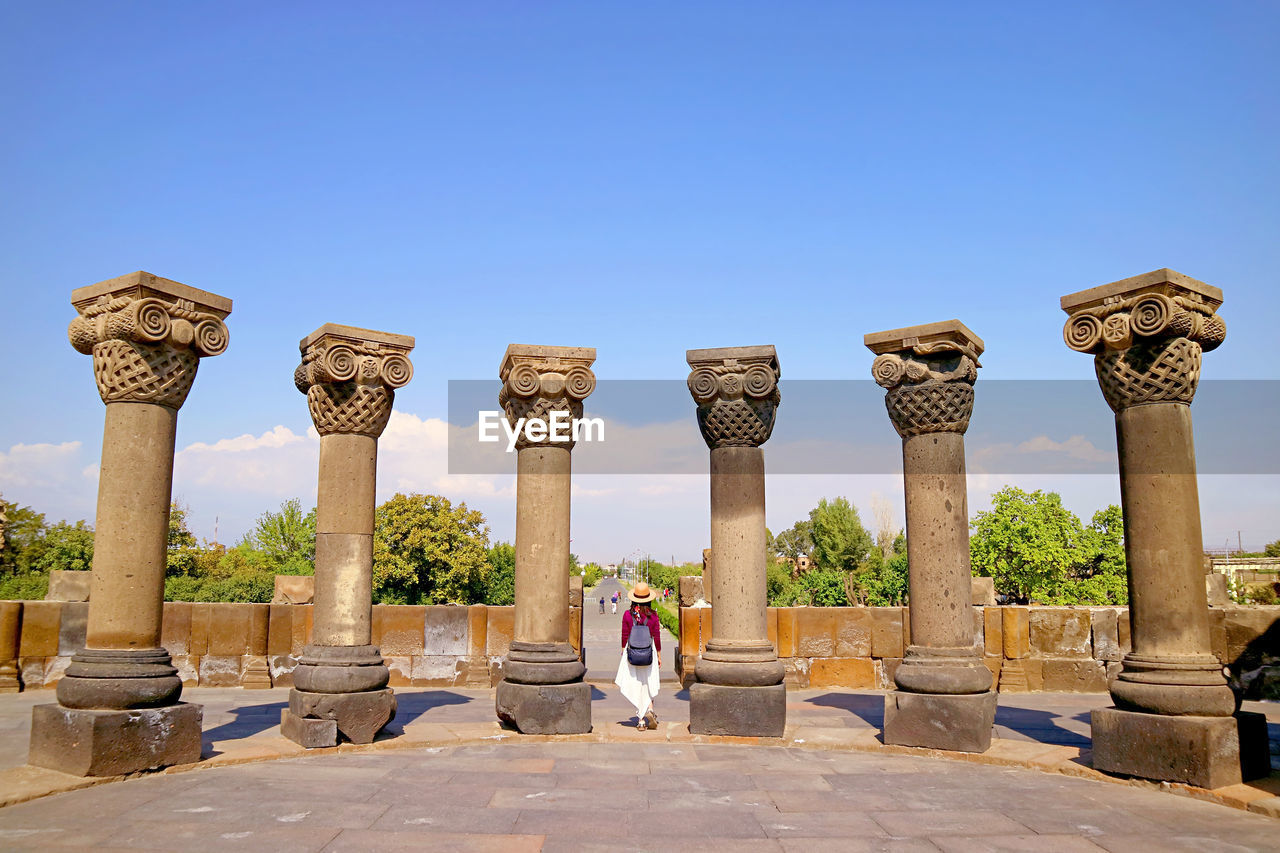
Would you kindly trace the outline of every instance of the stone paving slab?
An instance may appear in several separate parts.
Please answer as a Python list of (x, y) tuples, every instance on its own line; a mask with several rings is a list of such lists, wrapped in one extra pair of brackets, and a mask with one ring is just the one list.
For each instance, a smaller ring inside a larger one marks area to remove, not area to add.
[[(0, 847), (7, 849), (121, 849), (323, 851), (372, 850), (644, 850), (893, 851), (1276, 850), (1277, 824), (1271, 819), (1143, 787), (1109, 784), (1028, 770), (916, 756), (766, 746), (521, 742), (351, 753), (327, 750), (272, 762), (157, 774), (0, 808)], [(579, 786), (586, 761), (625, 763), (610, 787), (592, 789)]]
[[(630, 707), (610, 684), (594, 686), (594, 730), (591, 734), (537, 738), (506, 730), (493, 719), (493, 691), (440, 688), (397, 691), (402, 713), (390, 730), (372, 744), (307, 751), (278, 735), (279, 709), (287, 704), (288, 689), (190, 688), (183, 697), (205, 707), (205, 748), (202, 763), (126, 783), (129, 787), (167, 778), (185, 801), (240, 804), (249, 825), (266, 819), (257, 810), (260, 787), (276, 791), (273, 808), (303, 810), (307, 802), (325, 802), (339, 791), (339, 804), (325, 816), (299, 818), (303, 848), (335, 829), (326, 844), (350, 830), (368, 831), (371, 845), (397, 845), (377, 823), (398, 810), (423, 806), (419, 791), (447, 787), (460, 804), (432, 819), (466, 834), (483, 820), (505, 825), (516, 845), (542, 837), (555, 850), (556, 839), (537, 829), (545, 814), (571, 810), (580, 802), (598, 802), (600, 794), (625, 789), (639, 810), (658, 815), (692, 803), (719, 816), (764, 808), (771, 816), (801, 814), (807, 821), (828, 820), (833, 833), (842, 821), (862, 825), (847, 814), (988, 809), (990, 793), (972, 785), (916, 784), (900, 789), (885, 783), (899, 773), (916, 774), (900, 757), (951, 759), (938, 765), (1032, 769), (1055, 774), (1045, 778), (1117, 782), (1088, 766), (1088, 713), (1110, 702), (1106, 694), (1002, 694), (995, 739), (986, 755), (969, 755), (882, 745), (879, 738), (883, 692), (816, 689), (788, 693), (789, 726), (785, 738), (719, 738), (689, 734), (687, 692), (663, 691), (657, 702), (663, 721), (657, 731), (636, 731)], [(100, 803), (112, 779), (83, 779), (23, 765), (32, 705), (53, 701), (53, 690), (0, 696), (0, 804), (19, 803), (58, 792)], [(1131, 782), (1128, 787), (1152, 791), (1179, 808), (1187, 799), (1168, 797), (1169, 792), (1280, 818), (1280, 774), (1267, 779), (1207, 792), (1185, 786)], [(1031, 802), (1015, 798), (1010, 805), (1033, 815), (1019, 828), (993, 821), (1007, 838), (1083, 832), (1085, 812), (1106, 806), (1118, 785), (1108, 784), (1056, 825)], [(119, 824), (106, 836), (100, 825), (62, 826), (70, 846), (136, 846), (150, 817), (115, 807), (102, 813)], [(734, 817), (728, 837), (785, 844), (792, 830)], [(231, 767), (252, 784), (226, 793), (205, 773)], [(196, 839), (206, 811), (169, 816), (182, 830), (174, 837)], [(1143, 838), (1152, 822), (1118, 817), (1111, 830)], [(26, 826), (0, 837), (0, 848), (13, 839), (44, 837), (42, 828)], [(1280, 727), (1280, 705), (1249, 703), (1271, 716), (1273, 739)], [(688, 824), (686, 838), (716, 830), (699, 817)], [(410, 762), (383, 760), (411, 752), (420, 758)], [(604, 832), (612, 842), (626, 844), (626, 833)], [(849, 812), (848, 794), (858, 794), (858, 810)], [(308, 771), (301, 775), (294, 767), (304, 756)], [(949, 837), (941, 824), (928, 837)], [(434, 757), (448, 755), (447, 771)], [(231, 834), (254, 831), (238, 824)], [(847, 816), (817, 819), (823, 813)], [(853, 773), (849, 761), (865, 769)]]

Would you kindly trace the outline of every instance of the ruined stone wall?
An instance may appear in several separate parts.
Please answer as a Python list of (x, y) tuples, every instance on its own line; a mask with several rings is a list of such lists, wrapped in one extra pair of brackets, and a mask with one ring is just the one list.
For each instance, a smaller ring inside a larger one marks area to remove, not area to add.
[[(312, 632), (313, 605), (165, 602), (163, 616), (162, 644), (170, 653), (186, 686), (239, 687), (252, 666), (260, 672), (264, 663), (274, 686), (292, 686), (292, 672)], [(390, 686), (492, 687), (501, 677), (501, 663), (512, 637), (514, 608), (509, 606), (373, 606), (372, 643), (379, 646), (391, 673)], [(0, 601), (0, 667), (15, 666), (24, 689), (55, 686), (70, 662), (70, 656), (84, 646), (88, 603), (53, 601)], [(581, 654), (582, 626), (580, 590), (570, 609), (570, 643)]]
[[(1117, 672), (1123, 655), (1130, 650), (1128, 607), (972, 607), (975, 642), (992, 674), (993, 685), (1003, 691), (1106, 692), (1108, 678)], [(790, 607), (768, 609), (768, 633), (786, 667), (786, 684), (791, 687), (892, 688), (894, 672), (911, 640), (907, 607)], [(1280, 606), (1237, 606), (1209, 609), (1213, 651), (1238, 681), (1249, 682), (1249, 673), (1264, 665), (1280, 663)], [(680, 607), (680, 647), (677, 662), (678, 675), (686, 685), (692, 681), (696, 660), (711, 632), (712, 607)]]

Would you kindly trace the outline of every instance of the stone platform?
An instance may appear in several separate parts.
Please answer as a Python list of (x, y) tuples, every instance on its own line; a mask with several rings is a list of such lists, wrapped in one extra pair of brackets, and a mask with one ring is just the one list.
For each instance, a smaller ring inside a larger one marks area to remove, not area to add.
[[(1280, 814), (1280, 776), (1212, 791), (1116, 780), (1090, 768), (1089, 713), (1110, 703), (1107, 694), (1036, 694), (1000, 697), (991, 749), (980, 756), (882, 745), (884, 692), (808, 689), (787, 693), (788, 726), (783, 738), (724, 738), (689, 734), (687, 694), (664, 691), (658, 696), (659, 730), (641, 733), (616, 688), (592, 684), (594, 731), (586, 735), (543, 737), (521, 735), (494, 722), (492, 689), (400, 689), (398, 717), (374, 743), (308, 751), (282, 737), (277, 727), (289, 690), (195, 689), (183, 696), (205, 706), (204, 757), (199, 764), (109, 784), (22, 765), (32, 706), (49, 701), (48, 690), (0, 697), (0, 804), (0, 847), (128, 848), (357, 850), (380, 849), (570, 850), (623, 847), (636, 832), (667, 849), (855, 850), (1048, 849), (1058, 850), (1211, 849), (1273, 850)], [(1247, 709), (1269, 713), (1273, 743), (1280, 735), (1280, 705), (1246, 702)], [(626, 790), (627, 808), (599, 794)]]

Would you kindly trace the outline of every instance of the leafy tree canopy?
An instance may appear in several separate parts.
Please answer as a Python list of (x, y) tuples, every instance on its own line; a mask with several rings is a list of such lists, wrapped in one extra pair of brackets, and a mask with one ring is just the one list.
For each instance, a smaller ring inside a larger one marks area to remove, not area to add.
[(772, 539), (768, 549), (770, 553), (796, 561), (801, 556), (809, 556), (814, 549), (812, 534), (812, 521), (803, 520), (797, 522), (791, 527)]
[(992, 509), (978, 513), (972, 522), (971, 557), (973, 573), (993, 577), (996, 590), (1020, 602), (1035, 601), (1046, 604), (1127, 604), (1122, 521), (1120, 508), (1113, 505), (1096, 512), (1088, 527), (1062, 505), (1059, 494), (1037, 490), (1029, 493), (1009, 485), (992, 496)]
[(282, 574), (313, 574), (316, 543), (316, 508), (304, 514), (300, 499), (294, 498), (282, 502), (279, 511), (268, 511), (261, 514), (255, 522), (253, 529), (245, 537), (243, 542), (266, 555), (269, 562)]
[(514, 605), (515, 571), (515, 548), (511, 543), (499, 542), (488, 550), (488, 578), (484, 603), (491, 605)]
[(467, 509), (465, 502), (455, 506), (446, 498), (436, 495), (398, 494), (377, 508), (375, 520), (373, 582), (375, 599), (383, 603), (476, 603), (484, 600), (489, 566), (489, 528), (480, 512)]
[(812, 543), (812, 559), (818, 569), (842, 571), (852, 571), (865, 559), (873, 544), (871, 536), (861, 523), (856, 509), (843, 497), (838, 497), (833, 500), (821, 499), (817, 507), (810, 512), (809, 533)]

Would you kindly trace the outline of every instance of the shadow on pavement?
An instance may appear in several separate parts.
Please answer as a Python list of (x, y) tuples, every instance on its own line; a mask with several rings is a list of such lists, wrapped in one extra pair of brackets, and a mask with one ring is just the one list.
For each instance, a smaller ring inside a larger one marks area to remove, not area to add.
[[(999, 706), (996, 713), (995, 726), (1009, 729), (1040, 743), (1087, 748), (1092, 744), (1089, 737), (1062, 727), (1059, 723), (1060, 716), (1050, 712), (1016, 707)], [(1090, 715), (1086, 712), (1071, 718), (1088, 723)]]
[(427, 690), (429, 691), (396, 694), (397, 708), (396, 716), (392, 724), (401, 729), (432, 709), (445, 706), (471, 703), (472, 698), (445, 690)]
[(883, 729), (884, 711), (884, 698), (882, 694), (864, 695), (841, 693), (827, 693), (804, 700), (811, 704), (824, 707), (831, 707), (846, 711), (859, 717), (871, 727), (877, 729)]
[(239, 739), (251, 736), (280, 726), (280, 712), (288, 706), (287, 701), (281, 701), (233, 708), (228, 711), (234, 718), (233, 720), (202, 732), (202, 738), (206, 745), (214, 741)]

